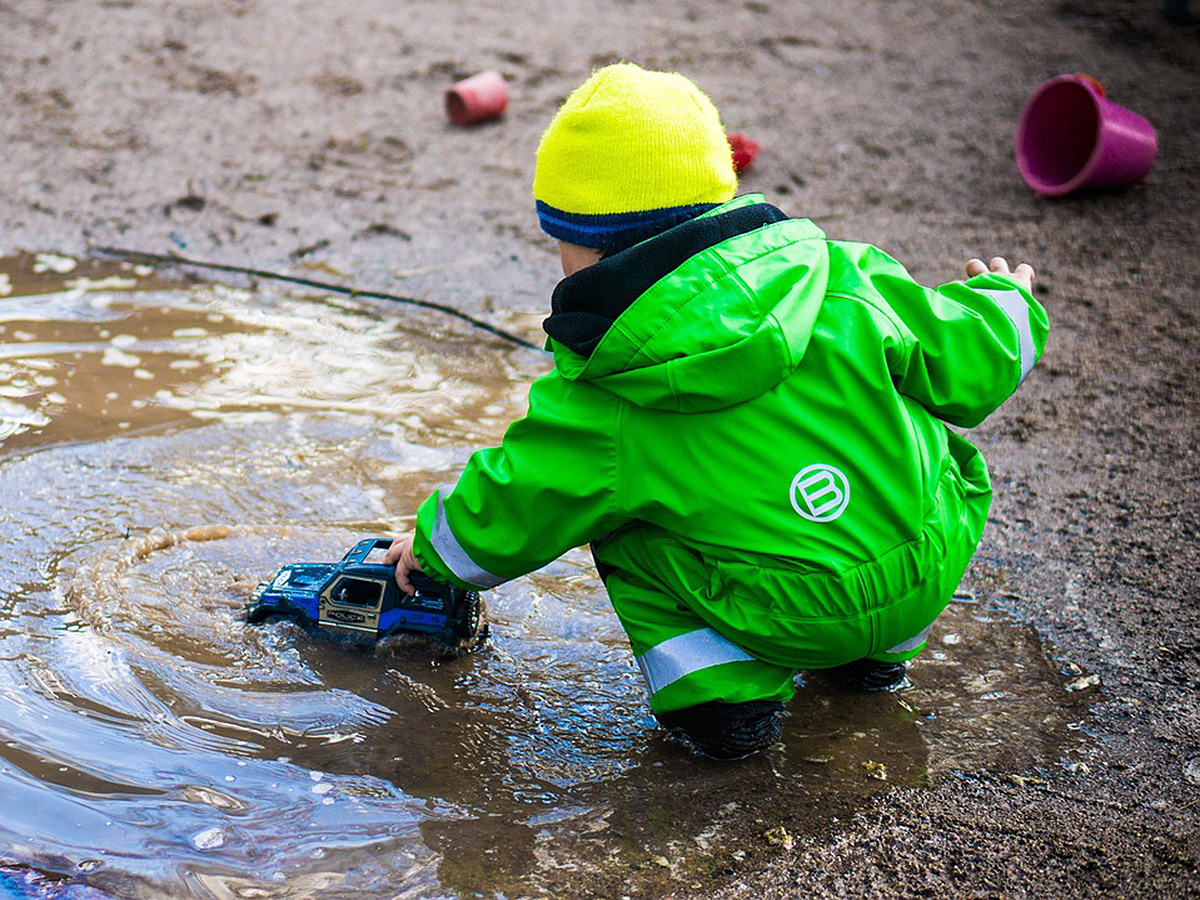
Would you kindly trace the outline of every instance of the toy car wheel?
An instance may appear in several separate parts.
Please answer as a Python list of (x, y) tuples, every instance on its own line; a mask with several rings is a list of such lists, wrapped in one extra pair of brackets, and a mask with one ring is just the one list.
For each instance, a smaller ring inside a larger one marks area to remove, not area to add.
[(273, 604), (267, 604), (263, 603), (254, 606), (249, 609), (246, 616), (246, 621), (250, 624), (261, 624), (274, 616), (281, 615), (286, 611)]
[(480, 595), (476, 592), (467, 592), (461, 605), (455, 624), (456, 635), (462, 640), (470, 640), (476, 637), (480, 630), (482, 615), (482, 603)]

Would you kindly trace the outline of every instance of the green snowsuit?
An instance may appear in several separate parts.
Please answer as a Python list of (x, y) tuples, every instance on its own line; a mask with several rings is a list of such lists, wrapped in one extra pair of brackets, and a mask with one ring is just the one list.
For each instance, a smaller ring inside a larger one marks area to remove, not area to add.
[(869, 244), (829, 241), (811, 221), (788, 217), (749, 194), (566, 278), (557, 286), (547, 327), (556, 368), (531, 386), (527, 416), (511, 424), (500, 446), (474, 453), (450, 494), (435, 493), (419, 509), (415, 552), (426, 573), (462, 585), (485, 589), (538, 568), (571, 548), (591, 542), (599, 571), (650, 689), (652, 710), (660, 714), (706, 701), (787, 700), (796, 670), (830, 667), (865, 657), (899, 662), (915, 655), (958, 583), (981, 536), (992, 492), (979, 451), (944, 425), (976, 426), (1014, 391), (1041, 354), (1049, 328), (1043, 308), (1011, 279), (990, 273), (930, 290), (917, 285), (899, 264)]

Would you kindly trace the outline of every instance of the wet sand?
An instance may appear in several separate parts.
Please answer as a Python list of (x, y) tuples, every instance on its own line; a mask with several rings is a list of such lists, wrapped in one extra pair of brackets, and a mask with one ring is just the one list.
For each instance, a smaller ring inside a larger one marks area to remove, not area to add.
[[(742, 183), (839, 238), (876, 242), (930, 284), (956, 277), (964, 258), (1000, 252), (1035, 264), (1054, 330), (1044, 361), (1010, 403), (972, 434), (991, 464), (998, 495), (983, 546), (964, 584), (1002, 620), (996, 651), (961, 655), (952, 674), (928, 658), (911, 675), (939, 734), (922, 738), (924, 777), (881, 782), (865, 770), (863, 795), (820, 816), (783, 793), (757, 802), (779, 813), (787, 841), (764, 818), (732, 818), (703, 882), (629, 879), (647, 895), (784, 898), (793, 896), (1180, 897), (1200, 895), (1200, 716), (1197, 712), (1197, 333), (1199, 262), (1194, 224), (1200, 181), (1197, 27), (1167, 24), (1155, 3), (862, 3), (835, 9), (814, 2), (511, 4), (466, 8), (431, 2), (364, 2), (348, 8), (299, 2), (90, 0), (53, 5), (15, 0), (0, 4), (0, 79), (8, 99), (0, 168), (0, 250), (82, 254), (106, 244), (289, 272), (454, 304), (534, 339), (557, 263), (532, 214), (529, 186), (537, 137), (559, 101), (597, 64), (620, 58), (685, 71), (714, 97), (729, 129), (749, 132), (763, 147)], [(1048, 76), (1080, 69), (1103, 80), (1111, 96), (1159, 126), (1160, 162), (1144, 184), (1048, 202), (1030, 194), (1011, 163), (1012, 126), (1026, 94)], [(945, 701), (1004, 689), (1046, 689), (1052, 710), (1082, 708), (1041, 732), (995, 722), (988, 754), (938, 755), (958, 734), (977, 735), (989, 701), (976, 701), (958, 721)], [(455, 78), (496, 67), (507, 76), (512, 102), (503, 120), (463, 130), (447, 124), (440, 94)], [(489, 341), (425, 312), (395, 311), (412, 333)], [(742, 780), (711, 776), (733, 803), (762, 795), (769, 780), (751, 766)], [(585, 872), (569, 879), (580, 896), (616, 896), (621, 880), (587, 882)], [(374, 461), (399, 497), (426, 485)], [(148, 429), (171, 427), (180, 409), (140, 407)], [(629, 871), (672, 871), (670, 854), (660, 851)], [(229, 402), (264, 403), (245, 382), (229, 385)], [(182, 383), (214, 373), (174, 368), (169, 356), (157, 360)], [(1036, 672), (1024, 681), (993, 660), (999, 653)], [(426, 412), (454, 429), (455, 405)], [(428, 836), (430, 847), (456, 848), (455, 837)], [(27, 429), (0, 447), (19, 454)], [(45, 339), (89, 340), (85, 328)]]

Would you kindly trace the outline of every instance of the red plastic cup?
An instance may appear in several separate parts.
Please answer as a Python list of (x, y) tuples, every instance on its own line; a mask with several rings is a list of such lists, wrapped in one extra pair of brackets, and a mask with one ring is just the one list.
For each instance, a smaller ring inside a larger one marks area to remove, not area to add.
[(503, 76), (497, 71), (487, 70), (456, 83), (445, 91), (445, 107), (450, 120), (457, 125), (467, 125), (485, 121), (502, 115), (507, 107), (508, 99), (507, 91)]
[(727, 135), (727, 139), (730, 145), (733, 156), (733, 161), (735, 172), (740, 173), (749, 167), (754, 161), (760, 146), (759, 142), (753, 140), (743, 133), (735, 132)]
[(1157, 154), (1157, 136), (1154, 128), (1145, 118), (1108, 100), (1100, 83), (1090, 76), (1078, 73), (1054, 77), (1037, 88), (1029, 98), (1019, 118), (1014, 144), (1018, 168), (1026, 183), (1039, 195), (1060, 196), (1081, 188), (1123, 185), (1138, 181), (1151, 170)]

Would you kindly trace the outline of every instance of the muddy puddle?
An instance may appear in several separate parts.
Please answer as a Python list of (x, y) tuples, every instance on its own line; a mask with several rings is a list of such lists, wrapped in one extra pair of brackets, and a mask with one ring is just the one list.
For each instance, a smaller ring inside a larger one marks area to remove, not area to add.
[(700, 894), (791, 846), (797, 837), (824, 834), (881, 792), (958, 772), (1005, 771), (1024, 775), (1069, 764), (1093, 685), (1079, 670), (1062, 671), (1032, 629), (1009, 619), (995, 577), (963, 592), (937, 625), (906, 689), (888, 695), (850, 696), (806, 675), (790, 711), (784, 741), (759, 757), (724, 766), (694, 758), (655, 727), (625, 640), (583, 551), (489, 593), (492, 639), (482, 651), (446, 662), (410, 646), (364, 653), (322, 640), (285, 621), (249, 627), (241, 617), (248, 591), (285, 562), (336, 559), (360, 537), (395, 534), (431, 488), (450, 482), (475, 445), (496, 441), (524, 407), (525, 386), (549, 361), (461, 325), (378, 302), (162, 280), (148, 270), (43, 255), (0, 260), (0, 525), (5, 547), (0, 574), (0, 872), (24, 872), (30, 895), (64, 884), (117, 897), (614, 898)]

